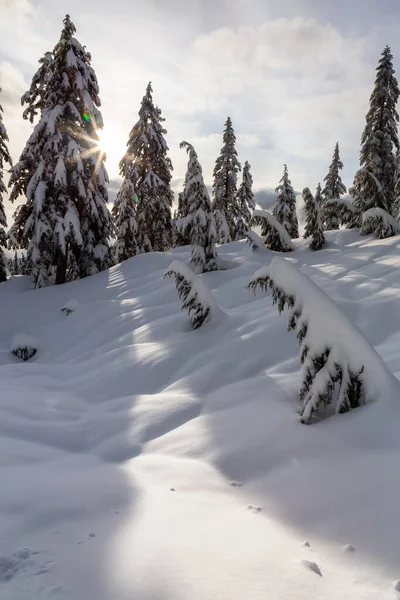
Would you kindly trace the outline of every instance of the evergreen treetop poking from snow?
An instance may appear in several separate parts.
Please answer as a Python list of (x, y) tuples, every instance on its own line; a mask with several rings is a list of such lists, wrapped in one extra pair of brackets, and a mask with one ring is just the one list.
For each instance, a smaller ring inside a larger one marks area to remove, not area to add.
[(132, 181), (129, 177), (125, 177), (112, 208), (112, 212), (114, 219), (116, 234), (116, 240), (113, 247), (115, 262), (120, 263), (138, 254), (139, 250), (137, 242), (137, 234), (138, 232), (136, 210), (136, 195), (134, 185)]
[(133, 165), (131, 180), (138, 197), (137, 211), (138, 231), (138, 245), (141, 252), (158, 251), (165, 251), (171, 248), (173, 240), (172, 210), (173, 194), (171, 187), (172, 171), (172, 163), (167, 155), (168, 147), (165, 138), (166, 131), (162, 124), (165, 120), (162, 116), (161, 110), (154, 104), (152, 96), (152, 86), (149, 82), (139, 112), (139, 119), (130, 132), (126, 153), (120, 164), (121, 173), (124, 177)]
[(165, 277), (174, 277), (179, 298), (182, 300), (182, 310), (187, 309), (193, 329), (197, 329), (214, 313), (218, 311), (216, 303), (212, 293), (203, 281), (187, 266), (183, 263), (174, 260), (165, 274)]
[(287, 166), (284, 164), (284, 172), (279, 184), (275, 191), (277, 194), (273, 211), (273, 215), (282, 226), (286, 229), (291, 239), (295, 239), (299, 237), (298, 228), (298, 221), (296, 211), (296, 196), (290, 180), (289, 178)]
[[(7, 144), (9, 140), (6, 129), (3, 122), (3, 115), (2, 117), (3, 109), (0, 104), (0, 282), (3, 282), (7, 280), (7, 262), (5, 254), (2, 248), (6, 248), (7, 244), (7, 235), (5, 229), (7, 226), (7, 222), (3, 199), (3, 194), (6, 193), (6, 187), (3, 181), (3, 175), (6, 163), (11, 167), (12, 161), (9, 152)], [(0, 87), (0, 93), (2, 91)]]
[(235, 239), (236, 235), (236, 220), (239, 214), (236, 192), (237, 192), (237, 175), (241, 169), (235, 145), (236, 143), (236, 137), (234, 132), (231, 118), (229, 116), (225, 123), (225, 128), (223, 134), (223, 145), (219, 156), (216, 161), (213, 173), (214, 180), (213, 187), (213, 208), (217, 225), (218, 237), (219, 243), (226, 243)]
[(237, 198), (238, 218), (236, 224), (236, 230), (235, 239), (237, 240), (244, 239), (250, 227), (251, 215), (250, 211), (255, 209), (254, 195), (252, 190), (253, 180), (250, 171), (250, 165), (247, 160), (244, 164), (242, 176), (242, 182), (237, 193)]
[[(74, 37), (75, 27), (67, 14), (60, 40), (54, 48), (52, 60), (46, 63), (45, 81), (40, 89), (40, 101), (41, 117), (28, 141), (18, 164), (13, 168), (10, 183), (13, 187), (11, 194), (12, 201), (22, 192), (26, 195), (26, 204), (17, 211), (15, 224), (11, 233), (14, 244), (20, 241), (22, 246), (28, 249), (28, 258), (32, 263), (32, 272), (36, 287), (91, 275), (108, 267), (111, 263), (109, 239), (113, 232), (113, 224), (107, 205), (108, 196), (106, 186), (108, 179), (96, 129), (103, 127), (101, 114), (98, 108), (100, 104), (98, 83), (91, 62), (91, 55)], [(37, 102), (37, 95), (29, 94), (24, 96), (34, 111)]]
[(180, 228), (184, 234), (189, 238), (191, 245), (191, 259), (190, 264), (193, 270), (197, 273), (214, 270), (218, 269), (217, 253), (215, 248), (216, 234), (215, 224), (209, 195), (203, 179), (202, 169), (195, 151), (192, 145), (184, 141), (180, 145), (181, 148), (185, 148), (189, 156), (185, 180), (184, 194), (187, 212), (187, 215), (180, 220)]
[[(346, 187), (342, 182), (339, 171), (343, 168), (343, 164), (340, 158), (339, 151), (339, 143), (337, 142), (335, 146), (333, 157), (328, 173), (324, 179), (325, 185), (322, 191), (323, 200), (322, 204), (328, 200), (337, 199), (347, 191)], [(334, 213), (332, 208), (325, 220), (325, 228), (328, 230), (339, 228), (339, 215)]]
[(272, 214), (266, 211), (257, 209), (252, 214), (252, 225), (259, 225), (262, 229), (261, 234), (264, 238), (264, 244), (271, 250), (279, 252), (288, 252), (294, 250), (294, 246), (286, 229), (277, 220)]
[(270, 265), (262, 268), (255, 273), (248, 287), (254, 291), (259, 287), (267, 292), (269, 287), (272, 291), (273, 304), (277, 304), (280, 314), (286, 306), (289, 310), (289, 330), (294, 330), (300, 343), (300, 358), (302, 363), (300, 397), (302, 404), (301, 421), (308, 424), (316, 412), (334, 402), (335, 413), (343, 413), (379, 398), (380, 392), (388, 379), (389, 373), (380, 357), (369, 344), (357, 327), (353, 325), (330, 298), (307, 277), (286, 260), (281, 258), (274, 258)]
[(394, 219), (391, 215), (381, 208), (375, 207), (365, 212), (362, 217), (362, 225), (360, 231), (361, 235), (374, 234), (379, 239), (391, 237), (400, 233), (400, 223)]
[(366, 117), (366, 123), (361, 142), (360, 161), (361, 171), (356, 174), (353, 186), (349, 191), (359, 212), (363, 213), (370, 208), (377, 207), (392, 213), (395, 195), (396, 160), (394, 150), (399, 150), (399, 141), (397, 131), (397, 125), (399, 118), (396, 107), (400, 92), (393, 68), (393, 59), (390, 48), (386, 46), (382, 53), (376, 72), (376, 76), (374, 88), (370, 98), (370, 108)]
[(323, 201), (322, 194), (322, 190), (321, 185), (319, 182), (316, 189), (316, 192), (314, 198), (320, 207)]
[(309, 246), (310, 250), (318, 250), (322, 248), (325, 242), (323, 231), (323, 225), (321, 217), (321, 210), (319, 205), (308, 188), (304, 188), (303, 193), (304, 208), (306, 221), (306, 225), (303, 238), (313, 237)]

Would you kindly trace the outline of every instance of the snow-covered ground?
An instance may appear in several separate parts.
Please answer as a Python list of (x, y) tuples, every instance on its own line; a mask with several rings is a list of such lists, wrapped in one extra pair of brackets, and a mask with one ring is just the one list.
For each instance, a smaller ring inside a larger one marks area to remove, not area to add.
[[(294, 333), (287, 333), (287, 316), (280, 316), (265, 292), (254, 295), (245, 288), (255, 272), (276, 254), (266, 251), (253, 254), (243, 241), (220, 247), (219, 254), (235, 268), (201, 275), (212, 291), (220, 309), (199, 330), (191, 331), (187, 314), (182, 312), (173, 281), (162, 278), (172, 260), (189, 260), (189, 247), (166, 254), (144, 254), (101, 274), (79, 282), (33, 291), (27, 278), (15, 277), (0, 287), (0, 598), (6, 600), (57, 598), (61, 600), (344, 600), (400, 598), (395, 586), (400, 576), (400, 384), (393, 380), (391, 393), (357, 410), (307, 426), (300, 424), (298, 393), (300, 381), (299, 347)], [(295, 241), (296, 251), (284, 256), (321, 287), (363, 333), (395, 375), (400, 376), (400, 237), (377, 241), (352, 230), (326, 233), (327, 247), (316, 253), (309, 251), (305, 241)], [(9, 353), (19, 333), (36, 345), (37, 353), (28, 363), (20, 361)]]

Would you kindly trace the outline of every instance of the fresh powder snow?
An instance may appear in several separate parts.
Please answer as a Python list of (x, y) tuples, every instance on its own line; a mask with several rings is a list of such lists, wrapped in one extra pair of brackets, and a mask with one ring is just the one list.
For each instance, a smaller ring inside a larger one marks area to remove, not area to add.
[[(199, 277), (224, 315), (193, 331), (182, 311), (173, 281), (163, 279), (171, 262), (190, 263), (190, 246), (169, 252), (141, 254), (94, 276), (60, 286), (33, 290), (30, 278), (18, 275), (0, 286), (0, 379), (0, 598), (6, 600), (49, 598), (64, 600), (249, 599), (396, 600), (400, 589), (399, 505), (400, 331), (399, 311), (400, 261), (399, 236), (380, 240), (353, 230), (325, 231), (326, 245), (317, 252), (309, 252), (307, 240), (294, 240), (292, 251), (271, 264), (276, 252), (253, 252), (243, 239), (218, 247), (219, 257), (233, 268), (205, 273)], [(354, 360), (368, 365), (366, 372), (379, 393), (369, 404), (342, 415), (334, 415), (308, 427), (300, 423), (298, 389), (301, 371), (298, 342), (266, 292), (249, 293), (246, 287), (255, 272), (269, 267), (284, 285), (295, 286), (306, 275), (316, 287), (299, 291), (317, 309), (331, 299), (329, 314), (321, 314), (314, 338), (348, 336)], [(40, 350), (26, 363), (10, 354), (18, 332), (40, 342)], [(65, 306), (75, 308), (68, 318), (60, 311)]]

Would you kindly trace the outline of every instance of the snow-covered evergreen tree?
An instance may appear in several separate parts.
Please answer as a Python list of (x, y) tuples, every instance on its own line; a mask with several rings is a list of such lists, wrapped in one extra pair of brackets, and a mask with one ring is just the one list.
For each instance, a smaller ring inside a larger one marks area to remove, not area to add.
[(367, 210), (374, 207), (381, 208), (392, 214), (395, 197), (396, 160), (394, 151), (399, 149), (399, 142), (397, 130), (397, 125), (399, 118), (396, 108), (400, 93), (393, 66), (393, 57), (390, 49), (387, 45), (382, 53), (377, 69), (374, 88), (370, 98), (370, 108), (366, 117), (366, 123), (361, 142), (360, 163), (361, 169), (356, 173), (353, 186), (349, 191), (360, 216)]
[(147, 87), (139, 112), (139, 119), (130, 132), (126, 153), (123, 159), (126, 163), (134, 165), (133, 176), (131, 180), (138, 198), (138, 203), (136, 209), (138, 229), (137, 239), (140, 252), (159, 251), (165, 251), (172, 247), (173, 239), (172, 211), (173, 193), (171, 188), (172, 170), (172, 163), (167, 155), (168, 147), (165, 138), (166, 131), (162, 124), (165, 120), (162, 116), (161, 110), (154, 104), (152, 96), (152, 87), (150, 82)]
[[(339, 151), (339, 143), (337, 142), (335, 146), (333, 157), (328, 173), (324, 179), (325, 185), (322, 191), (322, 202), (323, 208), (327, 201), (338, 200), (347, 190), (340, 177), (340, 171), (343, 167), (343, 164), (340, 158)], [(329, 209), (323, 211), (323, 214), (326, 230), (339, 229), (340, 206), (333, 202), (329, 202)]]
[(225, 128), (223, 132), (223, 145), (219, 156), (216, 161), (213, 173), (214, 180), (213, 185), (213, 207), (217, 230), (219, 243), (226, 243), (235, 239), (236, 235), (236, 221), (239, 215), (237, 199), (237, 176), (241, 168), (238, 158), (236, 148), (236, 137), (234, 132), (231, 118), (229, 116), (225, 123)]
[(182, 220), (187, 216), (188, 212), (187, 195), (185, 195), (185, 190), (184, 190), (178, 194), (178, 206), (174, 213), (174, 222), (175, 230), (174, 241), (175, 241), (174, 245), (179, 247), (181, 246), (190, 245), (191, 241), (189, 236), (185, 229), (180, 226)]
[[(2, 117), (3, 109), (0, 104), (0, 282), (3, 282), (7, 280), (7, 260), (4, 252), (2, 248), (6, 248), (7, 244), (7, 235), (5, 229), (7, 226), (7, 222), (3, 200), (3, 195), (6, 191), (6, 187), (3, 180), (3, 175), (6, 163), (10, 166), (12, 163), (7, 144), (8, 140), (7, 132), (3, 122), (3, 115)], [(0, 92), (2, 91), (0, 87)]]
[[(102, 126), (98, 83), (91, 62), (90, 53), (74, 38), (75, 28), (68, 14), (65, 18), (60, 40), (55, 47), (52, 60), (47, 63), (40, 103), (41, 117), (28, 141), (20, 161), (13, 170), (11, 183), (14, 187), (11, 196), (12, 200), (22, 190), (26, 196), (25, 210), (20, 210), (12, 235), (15, 241), (21, 236), (33, 266), (32, 273), (37, 287), (91, 275), (111, 265), (109, 239), (113, 231), (111, 215), (107, 207), (107, 176), (96, 130)], [(36, 102), (34, 93), (31, 97)]]
[(321, 206), (323, 201), (322, 194), (322, 190), (321, 185), (322, 184), (318, 183), (316, 190), (315, 196), (314, 196), (316, 203), (320, 206)]
[(14, 252), (13, 267), (13, 275), (19, 275), (21, 274), (20, 261), (17, 251)]
[(190, 264), (195, 274), (218, 269), (217, 253), (215, 248), (216, 236), (216, 228), (209, 195), (203, 179), (202, 169), (195, 151), (192, 145), (184, 141), (180, 145), (181, 148), (185, 148), (189, 156), (189, 158), (185, 180), (185, 186), (184, 193), (186, 200), (188, 213), (181, 221), (181, 230), (189, 237), (191, 245), (191, 259)]
[(287, 166), (284, 164), (284, 172), (279, 184), (275, 191), (277, 194), (273, 210), (273, 214), (277, 220), (286, 230), (291, 238), (295, 239), (299, 237), (298, 226), (298, 221), (296, 211), (296, 196), (290, 180), (289, 178)]
[(136, 209), (137, 197), (133, 182), (135, 177), (130, 174), (136, 168), (131, 164), (127, 165), (123, 159), (120, 164), (120, 173), (123, 177), (123, 181), (112, 209), (112, 213), (114, 218), (116, 233), (116, 239), (113, 250), (116, 264), (122, 262), (138, 254), (139, 250), (137, 240), (138, 231)]
[[(45, 141), (43, 137), (37, 137), (35, 130), (28, 140), (17, 164), (12, 168), (9, 184), (11, 188), (10, 198), (11, 202), (18, 200), (20, 196), (26, 196), (28, 185), (41, 161), (42, 148)], [(30, 88), (21, 98), (21, 104), (27, 106), (23, 113), (23, 118), (33, 123), (37, 115), (41, 115), (44, 105), (50, 71), (49, 67), (52, 60), (52, 52), (47, 52), (39, 61), (40, 67), (34, 75)], [(25, 227), (33, 212), (33, 199), (31, 198), (24, 203), (18, 206), (13, 216), (14, 222), (9, 233), (9, 239), (11, 247), (28, 249), (29, 241)]]
[(313, 237), (309, 246), (310, 250), (318, 250), (322, 248), (325, 242), (323, 231), (323, 225), (321, 217), (321, 210), (319, 205), (308, 188), (304, 188), (302, 195), (304, 204), (304, 208), (306, 221), (306, 225), (303, 238)]
[(238, 240), (244, 239), (246, 233), (250, 227), (251, 215), (250, 211), (255, 209), (254, 195), (252, 190), (253, 180), (250, 171), (250, 165), (247, 160), (244, 164), (242, 176), (242, 182), (237, 193), (237, 198), (238, 218), (236, 224), (236, 232), (235, 239)]

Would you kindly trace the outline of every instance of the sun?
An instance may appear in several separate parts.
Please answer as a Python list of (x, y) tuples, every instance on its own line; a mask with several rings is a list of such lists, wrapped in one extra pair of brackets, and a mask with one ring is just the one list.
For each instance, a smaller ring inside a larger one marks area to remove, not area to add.
[(106, 157), (106, 167), (110, 177), (114, 177), (118, 175), (119, 171), (119, 163), (126, 150), (126, 140), (127, 136), (119, 126), (107, 125), (101, 130), (100, 128), (97, 132), (99, 139), (99, 147)]

